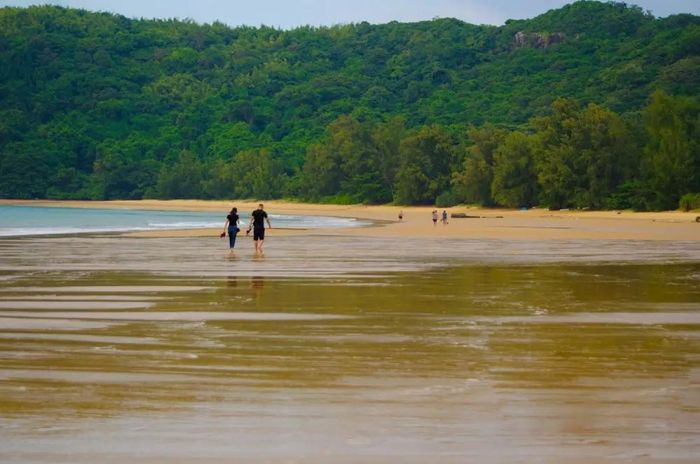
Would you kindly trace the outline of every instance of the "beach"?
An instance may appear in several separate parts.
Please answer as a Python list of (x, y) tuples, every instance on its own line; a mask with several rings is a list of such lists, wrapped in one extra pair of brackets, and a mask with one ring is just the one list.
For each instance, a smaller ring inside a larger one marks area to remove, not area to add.
[[(242, 235), (232, 256), (218, 229), (145, 231), (0, 237), (0, 460), (4, 463), (188, 463), (239, 462), (262, 463), (460, 463), (464, 462), (693, 463), (700, 452), (700, 228), (693, 213), (658, 213), (484, 210), (466, 207), (447, 208), (448, 212), (477, 216), (432, 225), (431, 207), (349, 206), (264, 202), (270, 215), (345, 217), (363, 220), (363, 226), (275, 230), (268, 230), (264, 256), (253, 253), (252, 238)], [(35, 202), (18, 204), (220, 212), (222, 220), (232, 206), (251, 212), (258, 202), (145, 201), (131, 202)]]
[[(335, 229), (319, 229), (299, 231), (280, 231), (272, 230), (270, 234), (343, 235), (386, 237), (441, 237), (475, 239), (537, 240), (629, 240), (700, 241), (700, 224), (696, 220), (700, 213), (675, 211), (642, 213), (625, 211), (551, 211), (543, 209), (518, 210), (494, 209), (460, 206), (449, 208), (351, 205), (327, 205), (269, 201), (263, 203), (270, 214), (347, 217), (375, 221), (374, 227)], [(227, 213), (234, 205), (241, 211), (253, 211), (259, 202), (186, 200), (83, 201), (0, 200), (0, 204), (55, 206), (86, 208), (120, 208), (220, 212), (223, 224)], [(210, 236), (220, 229), (183, 230), (177, 231), (152, 231), (134, 232), (134, 236)], [(471, 217), (465, 218), (450, 218), (448, 226), (439, 223), (434, 227), (430, 218), (432, 209), (447, 210), (448, 214), (461, 213)], [(399, 212), (403, 212), (403, 220), (398, 219)]]

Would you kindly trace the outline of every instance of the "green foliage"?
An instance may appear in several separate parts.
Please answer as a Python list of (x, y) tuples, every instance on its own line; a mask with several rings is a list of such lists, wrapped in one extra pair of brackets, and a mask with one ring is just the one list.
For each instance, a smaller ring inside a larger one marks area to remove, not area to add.
[(306, 198), (317, 201), (330, 197), (353, 198), (355, 203), (385, 203), (391, 201), (393, 196), (394, 182), (399, 162), (399, 145), (404, 131), (403, 120), (399, 118), (380, 124), (369, 122), (363, 123), (350, 116), (342, 116), (328, 126), (327, 136), (322, 143), (309, 147), (303, 169), (300, 188)]
[(384, 123), (375, 126), (372, 136), (378, 158), (377, 163), (380, 178), (385, 191), (388, 195), (389, 200), (393, 200), (395, 196), (394, 192), (396, 177), (399, 166), (401, 142), (406, 135), (405, 117), (395, 117)]
[(459, 203), (457, 195), (452, 191), (446, 191), (437, 196), (435, 202), (435, 206), (440, 207), (451, 207)]
[(269, 150), (249, 150), (238, 153), (232, 162), (233, 181), (233, 198), (247, 198), (262, 199), (279, 198), (284, 190), (286, 180), (278, 163), (272, 157)]
[(689, 211), (697, 209), (700, 209), (700, 193), (689, 193), (680, 198), (679, 205), (679, 209), (685, 211)]
[(230, 199), (234, 197), (236, 182), (236, 178), (232, 163), (220, 159), (216, 159), (209, 163), (205, 168), (205, 174), (202, 183), (203, 197), (208, 198)]
[(385, 202), (390, 200), (387, 190), (383, 191), (381, 183), (382, 176), (379, 170), (379, 154), (376, 146), (372, 138), (372, 129), (369, 125), (360, 123), (351, 117), (342, 116), (328, 127), (331, 139), (329, 148), (337, 158), (342, 175), (340, 182), (340, 192), (354, 195), (360, 200), (365, 199), (371, 202)]
[[(143, 197), (149, 187), (153, 185), (157, 177), (158, 165), (150, 160), (138, 160), (128, 159), (123, 152), (117, 152), (105, 147), (105, 151), (98, 154), (94, 164), (94, 172), (91, 179), (94, 184), (91, 188), (92, 198), (99, 199), (138, 199)], [(167, 171), (165, 164), (161, 169)]]
[(59, 167), (53, 175), (51, 179), (51, 185), (46, 191), (47, 198), (56, 199), (73, 199), (77, 200), (90, 198), (89, 185), (89, 176), (73, 167)]
[(466, 203), (477, 203), (482, 205), (489, 206), (493, 204), (493, 196), (491, 190), (491, 186), (493, 179), (494, 152), (503, 141), (508, 133), (505, 129), (497, 128), (489, 123), (481, 127), (468, 127), (467, 135), (472, 144), (467, 149), (467, 153), (461, 170), (453, 172), (451, 181), (458, 197)]
[(395, 196), (394, 201), (399, 204), (433, 204), (439, 194), (449, 190), (451, 170), (455, 159), (453, 145), (444, 130), (438, 126), (426, 127), (402, 140), (399, 151), (399, 168), (396, 175)]
[(480, 203), (486, 205), (529, 205), (538, 200), (547, 206), (673, 208), (684, 193), (699, 191), (698, 121), (700, 18), (689, 14), (657, 19), (633, 6), (584, 0), (527, 20), (510, 21), (502, 27), (469, 25), (454, 19), (375, 25), (364, 23), (284, 31), (266, 27), (227, 27), (222, 24), (199, 25), (190, 21), (131, 20), (122, 16), (49, 6), (0, 9), (0, 197), (50, 198), (235, 197), (275, 198), (285, 196), (318, 201), (381, 203)]
[(645, 177), (656, 194), (655, 208), (674, 208), (683, 194), (700, 190), (700, 106), (695, 99), (672, 97), (660, 90), (652, 95), (651, 102), (644, 112), (648, 139), (644, 152)]
[(320, 144), (315, 144), (308, 148), (302, 174), (300, 180), (300, 188), (302, 195), (307, 199), (317, 201), (324, 197), (332, 195), (340, 190), (340, 182), (342, 175), (339, 162), (328, 148)]
[(494, 201), (501, 205), (511, 207), (530, 207), (537, 204), (537, 193), (538, 189), (531, 138), (521, 132), (513, 132), (508, 135), (494, 152), (494, 160), (492, 190)]
[(26, 199), (39, 198), (45, 196), (45, 186), (41, 180), (49, 177), (51, 171), (48, 165), (39, 153), (28, 151), (26, 146), (9, 145), (0, 160), (0, 196), (6, 198), (15, 198)]
[(625, 180), (631, 169), (633, 151), (635, 147), (620, 116), (592, 103), (584, 109), (580, 109), (577, 103), (570, 99), (558, 99), (552, 104), (553, 112), (549, 116), (537, 118), (533, 121), (537, 131), (537, 144), (535, 154), (540, 190), (540, 197), (544, 205), (554, 208), (575, 207), (601, 208), (606, 197), (621, 183)]
[(616, 114), (595, 104), (590, 104), (581, 113), (577, 123), (577, 130), (573, 132), (574, 139), (572, 141), (579, 154), (576, 167), (579, 181), (579, 189), (576, 193), (575, 204), (580, 207), (586, 206), (598, 209), (602, 207), (604, 200), (617, 186), (628, 178), (633, 168), (633, 151), (637, 150), (622, 119)]
[(683, 58), (670, 65), (663, 68), (660, 73), (658, 81), (660, 87), (671, 94), (684, 95), (691, 95), (700, 88), (700, 56), (691, 56), (693, 57)]
[(622, 183), (610, 196), (605, 199), (604, 207), (608, 209), (620, 209), (622, 210), (631, 209), (635, 211), (643, 211), (653, 209), (655, 194), (649, 186), (640, 180), (635, 179)]
[(162, 166), (158, 175), (153, 194), (158, 198), (196, 198), (202, 196), (202, 182), (204, 173), (202, 164), (193, 153), (185, 150), (181, 152), (178, 158), (174, 163)]

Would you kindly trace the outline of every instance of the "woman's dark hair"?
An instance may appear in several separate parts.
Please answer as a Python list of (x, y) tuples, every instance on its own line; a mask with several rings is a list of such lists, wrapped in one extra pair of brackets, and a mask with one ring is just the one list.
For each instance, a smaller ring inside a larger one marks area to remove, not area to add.
[(235, 207), (234, 206), (231, 210), (230, 214), (236, 214), (237, 212), (237, 208)]

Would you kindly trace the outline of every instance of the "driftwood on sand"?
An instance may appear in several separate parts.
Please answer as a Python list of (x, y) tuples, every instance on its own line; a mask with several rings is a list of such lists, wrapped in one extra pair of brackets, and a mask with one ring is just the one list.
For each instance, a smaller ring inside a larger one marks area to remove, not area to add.
[(499, 218), (503, 218), (503, 216), (488, 216), (472, 215), (468, 215), (465, 213), (452, 213), (450, 218)]

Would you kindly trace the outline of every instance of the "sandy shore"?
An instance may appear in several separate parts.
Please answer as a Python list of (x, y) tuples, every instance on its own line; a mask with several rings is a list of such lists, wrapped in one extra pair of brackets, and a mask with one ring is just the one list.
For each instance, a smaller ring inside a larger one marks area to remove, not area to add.
[[(385, 237), (435, 237), (481, 239), (566, 240), (659, 240), (700, 241), (700, 223), (696, 222), (699, 213), (678, 211), (643, 213), (607, 211), (550, 211), (543, 209), (520, 210), (498, 209), (483, 209), (466, 206), (446, 208), (448, 214), (462, 213), (473, 217), (465, 218), (451, 218), (448, 224), (432, 225), (431, 212), (435, 207), (414, 207), (347, 205), (327, 205), (271, 201), (265, 201), (265, 209), (272, 214), (314, 215), (358, 218), (372, 221), (373, 225), (369, 227), (337, 229), (293, 230), (274, 229), (274, 223), (269, 235), (351, 235)], [(0, 204), (8, 204), (97, 208), (126, 208), (164, 210), (221, 211), (223, 223), (226, 212), (234, 205), (243, 211), (256, 209), (257, 202), (243, 201), (164, 200), (96, 201), (0, 200)], [(218, 233), (218, 229), (134, 232), (127, 235), (144, 237), (183, 236), (207, 236)], [(403, 211), (403, 220), (398, 221), (399, 211)]]

